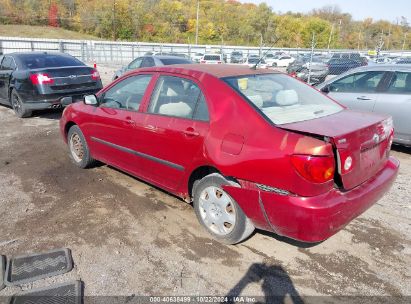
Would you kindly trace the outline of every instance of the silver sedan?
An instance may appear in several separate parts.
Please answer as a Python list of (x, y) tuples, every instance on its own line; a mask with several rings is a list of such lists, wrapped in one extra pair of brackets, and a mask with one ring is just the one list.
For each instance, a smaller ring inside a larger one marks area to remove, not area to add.
[(411, 146), (411, 65), (373, 65), (354, 69), (329, 80), (317, 86), (317, 88), (335, 100), (349, 108), (364, 111), (388, 114), (393, 117), (395, 130), (394, 143)]

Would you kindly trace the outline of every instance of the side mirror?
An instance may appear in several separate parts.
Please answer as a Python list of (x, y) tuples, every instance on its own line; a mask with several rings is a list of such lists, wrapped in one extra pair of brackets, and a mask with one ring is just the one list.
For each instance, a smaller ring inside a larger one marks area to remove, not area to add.
[(84, 104), (88, 105), (97, 106), (98, 104), (98, 100), (96, 96), (94, 95), (87, 95), (85, 96), (84, 97)]
[(329, 85), (327, 85), (321, 89), (322, 92), (326, 94), (328, 94), (330, 91)]
[(61, 104), (64, 108), (65, 107), (73, 103), (73, 98), (71, 97), (63, 97), (61, 100)]

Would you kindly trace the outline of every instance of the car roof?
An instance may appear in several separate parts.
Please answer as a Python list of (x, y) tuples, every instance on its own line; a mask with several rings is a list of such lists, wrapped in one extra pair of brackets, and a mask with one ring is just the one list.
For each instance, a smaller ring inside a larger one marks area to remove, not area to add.
[[(35, 51), (34, 51), (32, 52), (15, 52), (7, 54), (7, 55), (15, 57), (31, 55), (56, 55), (61, 56), (72, 57), (74, 57), (66, 53), (56, 52)], [(4, 55), (6, 55), (5, 53)]]
[(377, 64), (375, 65), (371, 65), (359, 67), (355, 69), (351, 70), (348, 70), (349, 74), (353, 72), (368, 71), (411, 71), (411, 64)]
[(184, 60), (189, 60), (188, 58), (180, 57), (182, 56), (172, 55), (145, 55), (141, 57), (147, 57), (156, 58), (161, 60), (162, 59), (174, 59), (178, 58)]
[(198, 77), (205, 73), (213, 76), (219, 78), (234, 76), (250, 75), (255, 74), (267, 74), (280, 73), (274, 70), (262, 69), (253, 70), (247, 66), (222, 64), (218, 65), (196, 64), (186, 64), (184, 65), (175, 65), (156, 67), (143, 68), (138, 70), (139, 71), (167, 72), (171, 73), (175, 73), (185, 75), (190, 75)]

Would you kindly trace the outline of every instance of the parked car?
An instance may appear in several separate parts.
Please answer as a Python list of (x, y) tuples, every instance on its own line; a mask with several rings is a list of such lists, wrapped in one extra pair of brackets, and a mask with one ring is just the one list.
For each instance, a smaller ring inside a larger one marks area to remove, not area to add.
[(362, 64), (360, 61), (356, 60), (341, 58), (333, 58), (328, 61), (328, 74), (331, 75), (339, 75), (349, 70), (362, 66)]
[(288, 65), (295, 61), (295, 58), (290, 56), (291, 55), (284, 54), (273, 58), (271, 66), (276, 67), (288, 67)]
[(410, 101), (411, 103), (411, 66), (385, 65), (377, 65), (373, 66), (363, 67), (345, 73), (318, 86), (318, 88), (340, 103), (352, 109), (391, 115), (393, 118), (395, 129), (394, 142), (403, 145), (411, 145), (411, 126), (410, 122), (411, 112)]
[(241, 51), (234, 51), (232, 52), (231, 53), (230, 58), (230, 62), (233, 63), (242, 63), (244, 61), (243, 54)]
[(113, 80), (114, 80), (120, 77), (124, 74), (132, 70), (144, 67), (161, 66), (167, 65), (182, 64), (189, 64), (193, 63), (190, 59), (182, 58), (177, 56), (163, 55), (145, 55), (135, 59), (127, 65), (116, 71), (113, 76)]
[(313, 56), (311, 60), (311, 57), (302, 57), (297, 59), (287, 67), (286, 72), (292, 76), (297, 76), (297, 73), (306, 73), (309, 71), (310, 65), (312, 71), (318, 71), (320, 76), (320, 74), (324, 74), (324, 80), (328, 73), (328, 64), (327, 66), (328, 59), (327, 57)]
[(191, 58), (192, 61), (196, 63), (199, 63), (202, 58), (204, 55), (203, 53), (197, 52), (193, 54)]
[(360, 62), (361, 66), (365, 66), (369, 64), (369, 62), (368, 58), (364, 56), (360, 56), (360, 59), (358, 61)]
[(102, 84), (99, 73), (94, 69), (86, 65), (77, 59), (67, 54), (59, 53), (35, 52), (27, 53), (13, 53), (4, 55), (0, 60), (0, 103), (12, 106), (17, 116), (22, 118), (31, 116), (33, 110), (42, 110), (52, 108), (62, 108), (61, 99), (64, 97), (72, 97), (82, 99), (83, 95), (95, 93), (102, 88)]
[(238, 65), (198, 65), (147, 68), (134, 71), (117, 80), (95, 95), (86, 96), (83, 103), (74, 103), (67, 107), (60, 121), (61, 134), (68, 144), (70, 156), (77, 166), (84, 168), (92, 165), (95, 160), (100, 160), (172, 193), (193, 204), (198, 220), (216, 240), (230, 244), (238, 243), (248, 237), (256, 227), (305, 242), (317, 242), (330, 237), (371, 206), (388, 191), (398, 172), (399, 162), (388, 154), (393, 134), (392, 121), (388, 116), (350, 111), (314, 89), (287, 75), (269, 70), (254, 70)]
[(349, 59), (357, 61), (360, 61), (361, 56), (362, 57), (360, 53), (354, 52), (350, 53), (333, 53), (331, 59)]
[(279, 55), (275, 55), (275, 54), (271, 52), (267, 52), (264, 57), (264, 59), (266, 63), (268, 66), (272, 66), (274, 61)]
[(411, 64), (411, 57), (401, 57), (403, 58), (398, 58), (395, 62), (395, 64)]
[(391, 61), (392, 60), (387, 57), (378, 57), (380, 58), (375, 58), (374, 62), (378, 64), (387, 64), (391, 62)]
[(200, 61), (201, 64), (220, 64), (224, 63), (224, 60), (223, 55), (219, 54), (209, 53), (207, 55), (206, 53)]
[(328, 73), (328, 66), (324, 64), (322, 65), (312, 65), (311, 70), (307, 67), (305, 67), (299, 71), (294, 74), (294, 76), (305, 82), (309, 83), (311, 85), (317, 85), (325, 81), (325, 80), (329, 74)]
[(268, 67), (264, 59), (260, 58), (258, 55), (249, 55), (246, 59), (244, 63), (244, 65), (246, 65), (251, 68), (252, 67), (256, 66), (256, 67), (265, 69)]

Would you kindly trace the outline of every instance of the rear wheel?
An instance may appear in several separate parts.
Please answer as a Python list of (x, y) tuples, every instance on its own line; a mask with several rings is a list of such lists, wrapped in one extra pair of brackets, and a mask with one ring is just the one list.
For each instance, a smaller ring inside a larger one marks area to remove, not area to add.
[(82, 168), (86, 168), (91, 166), (95, 164), (95, 160), (91, 157), (89, 149), (86, 141), (82, 132), (78, 126), (74, 125), (69, 129), (68, 136), (68, 143), (70, 154), (72, 160), (78, 167)]
[(17, 117), (23, 118), (30, 117), (32, 113), (32, 111), (27, 109), (25, 105), (18, 94), (15, 90), (12, 90), (10, 98), (12, 107)]
[(193, 193), (194, 197), (194, 207), (198, 220), (217, 241), (227, 244), (236, 244), (247, 238), (255, 229), (253, 225), (233, 198), (222, 189), (224, 185), (238, 186), (239, 185), (224, 178), (222, 175), (216, 173), (206, 176), (194, 185)]

